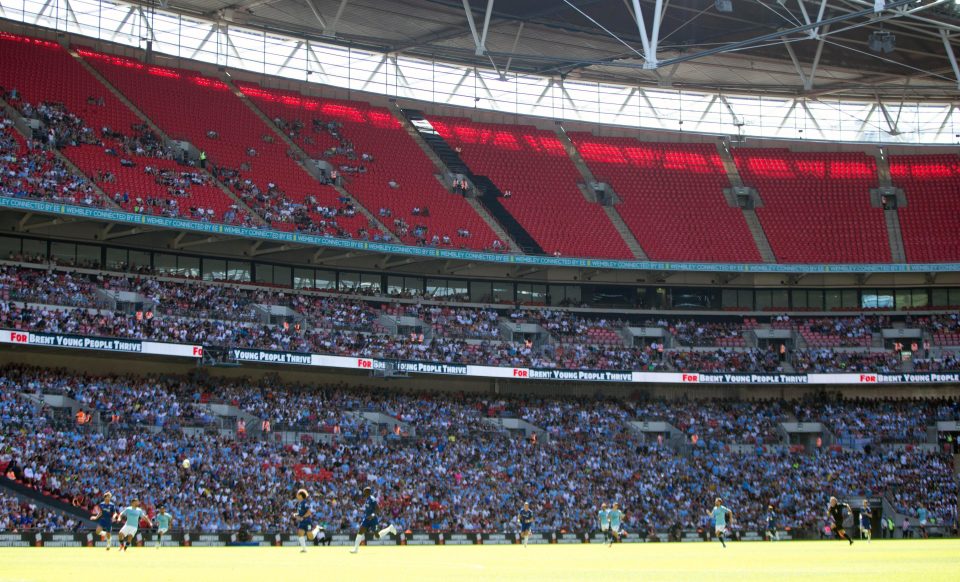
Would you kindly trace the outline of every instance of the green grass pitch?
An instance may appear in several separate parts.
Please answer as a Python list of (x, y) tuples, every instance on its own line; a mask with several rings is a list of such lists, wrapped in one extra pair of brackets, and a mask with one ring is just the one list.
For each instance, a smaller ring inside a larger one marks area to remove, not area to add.
[(413, 581), (446, 580), (587, 581), (604, 580), (683, 581), (687, 580), (764, 581), (800, 580), (821, 582), (829, 580), (866, 580), (930, 582), (960, 580), (960, 540), (859, 541), (851, 547), (841, 542), (730, 543), (725, 550), (718, 543), (624, 544), (609, 548), (603, 545), (494, 546), (364, 547), (358, 555), (351, 555), (345, 547), (312, 547), (303, 555), (295, 548), (133, 548), (125, 553), (99, 548), (0, 548), (0, 581), (46, 581), (117, 580), (145, 582), (157, 580), (230, 582), (241, 581), (278, 582), (288, 580), (360, 581), (365, 580)]

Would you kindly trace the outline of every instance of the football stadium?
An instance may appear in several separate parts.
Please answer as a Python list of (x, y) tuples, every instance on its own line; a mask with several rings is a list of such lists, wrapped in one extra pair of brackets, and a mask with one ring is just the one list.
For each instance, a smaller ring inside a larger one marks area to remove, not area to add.
[(374, 579), (409, 580), (959, 580), (960, 572), (960, 0), (0, 0), (0, 581)]

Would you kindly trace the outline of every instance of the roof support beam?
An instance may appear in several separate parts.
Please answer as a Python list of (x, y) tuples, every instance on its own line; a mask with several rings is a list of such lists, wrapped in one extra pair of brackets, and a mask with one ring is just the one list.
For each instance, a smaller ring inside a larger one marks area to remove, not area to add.
[[(804, 84), (804, 89), (808, 91), (812, 90), (818, 66), (822, 55), (825, 42), (825, 37), (819, 36), (818, 45), (815, 54), (810, 74), (807, 80)], [(825, 36), (829, 31), (830, 26), (829, 24), (823, 27)]]
[(329, 23), (329, 26), (325, 27), (322, 34), (328, 36), (332, 37), (336, 36), (336, 29), (347, 4), (348, 4), (349, 0), (341, 0), (332, 22)]
[(957, 61), (948, 31), (945, 29), (940, 29), (940, 34), (945, 50), (958, 83), (958, 89), (960, 89), (960, 68)]
[(516, 51), (525, 23), (521, 21), (518, 27), (517, 31), (512, 47), (511, 51), (511, 55), (508, 59), (504, 70), (501, 75), (501, 80), (506, 80), (506, 76), (508, 73), (513, 59), (513, 55)]
[[(754, 38), (732, 43), (695, 53), (680, 56), (660, 62), (656, 66), (665, 66), (700, 59), (707, 56), (749, 48), (758, 44), (778, 39), (792, 34), (804, 32), (826, 25), (843, 22), (864, 17), (872, 17), (875, 12), (873, 6), (865, 9), (840, 15), (813, 23), (801, 25), (787, 30), (774, 32)], [(913, 4), (916, 0), (893, 0), (886, 5), (885, 9), (889, 10)], [(933, 3), (918, 7), (909, 12), (913, 12), (926, 9), (941, 3), (947, 0), (937, 0)], [(635, 8), (639, 8), (639, 0), (634, 0)]]
[(888, 126), (887, 133), (893, 136), (901, 134), (898, 128), (898, 120), (893, 119), (884, 103), (878, 100), (877, 104)]
[[(651, 39), (647, 32), (644, 18), (639, 0), (632, 0), (637, 27), (639, 32), (644, 55), (644, 67), (651, 63)], [(662, 2), (661, 0), (657, 0), (655, 12), (659, 14)], [(649, 68), (656, 68), (656, 58), (654, 54), (652, 57), (652, 66)]]
[[(805, 0), (797, 0), (805, 23), (808, 24), (812, 23), (806, 8)], [(822, 21), (826, 8), (827, 0), (821, 0), (821, 2), (816, 22)], [(809, 31), (809, 37), (812, 39), (818, 38), (819, 34), (819, 28), (814, 28)]]
[[(478, 47), (478, 51), (482, 50), (485, 51), (485, 44), (489, 28), (492, 11), (494, 4), (494, 0), (488, 0), (486, 10), (483, 28), (480, 39), (480, 46)], [(482, 54), (482, 52), (477, 52), (478, 56)]]
[[(485, 43), (490, 25), (490, 21), (494, 4), (494, 0), (487, 0), (487, 4), (482, 31), (478, 33), (471, 6), (468, 0), (462, 0), (463, 5), (470, 31), (473, 37), (475, 45), (475, 56), (482, 56), (486, 53)], [(492, 58), (491, 63), (493, 64)]]
[[(920, 16), (916, 14), (923, 10), (942, 4), (949, 2), (953, 2), (955, 0), (936, 0), (929, 4), (915, 7), (911, 9), (907, 6), (899, 10), (894, 11), (895, 14), (926, 25), (947, 29), (956, 32), (960, 32), (960, 26), (954, 25), (947, 22), (943, 22)], [(850, 3), (863, 6), (872, 6), (872, 0), (844, 0)], [(887, 8), (893, 8), (892, 2)]]
[(314, 16), (320, 24), (321, 28), (325, 30), (327, 27), (327, 23), (318, 9), (313, 0), (304, 0), (304, 1), (310, 9)]
[(799, 77), (802, 85), (806, 88), (807, 84), (807, 80), (806, 75), (792, 46), (792, 43), (785, 37), (781, 37), (784, 42), (784, 46)]

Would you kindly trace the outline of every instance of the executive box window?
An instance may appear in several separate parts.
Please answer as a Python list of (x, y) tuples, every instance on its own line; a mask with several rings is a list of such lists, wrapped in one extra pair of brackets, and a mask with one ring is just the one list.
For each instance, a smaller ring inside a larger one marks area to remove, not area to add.
[(861, 307), (868, 309), (892, 309), (895, 304), (895, 300), (893, 291), (889, 289), (872, 289), (868, 290), (864, 290), (861, 297)]

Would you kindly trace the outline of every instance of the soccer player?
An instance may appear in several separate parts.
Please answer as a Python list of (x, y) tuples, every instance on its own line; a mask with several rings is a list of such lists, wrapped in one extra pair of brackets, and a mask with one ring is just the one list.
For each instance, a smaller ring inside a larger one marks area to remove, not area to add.
[(173, 521), (172, 515), (166, 512), (165, 504), (160, 504), (156, 517), (157, 529), (157, 533), (156, 548), (159, 549), (162, 544), (162, 535), (168, 532)]
[(928, 518), (928, 510), (921, 504), (918, 509), (918, 519), (920, 530), (921, 537), (924, 539), (928, 539), (927, 529), (926, 529)]
[[(358, 553), (360, 544), (368, 531), (373, 531), (379, 523), (379, 519), (377, 515), (378, 503), (376, 499), (372, 494), (370, 486), (363, 489), (362, 495), (365, 500), (364, 511), (364, 517), (355, 540), (355, 544), (351, 553)], [(375, 539), (379, 539), (387, 534), (397, 535), (397, 531), (394, 525), (392, 524), (374, 533)]]
[(624, 515), (620, 508), (619, 503), (614, 502), (608, 515), (609, 519), (609, 529), (611, 537), (608, 543), (608, 547), (612, 547), (614, 541), (619, 542), (621, 533), (622, 521)]
[(766, 534), (771, 541), (779, 541), (779, 533), (777, 529), (777, 516), (773, 506), (769, 504), (766, 516)]
[(127, 507), (120, 513), (120, 517), (126, 519), (126, 524), (120, 529), (119, 533), (120, 547), (121, 551), (126, 551), (127, 547), (132, 543), (139, 527), (139, 523), (141, 519), (146, 520), (148, 527), (152, 527), (152, 523), (144, 510), (139, 507), (139, 500), (135, 498), (131, 501), (131, 505)]
[(604, 537), (604, 541), (606, 542), (610, 539), (609, 522), (609, 512), (607, 504), (603, 502), (598, 513), (598, 519), (599, 527)]
[(722, 499), (719, 497), (715, 499), (715, 505), (710, 515), (714, 522), (715, 533), (724, 548), (726, 547), (724, 537), (727, 527), (728, 516), (731, 524), (733, 520), (732, 512), (722, 504)]
[(521, 531), (520, 536), (524, 547), (527, 547), (528, 543), (528, 539), (532, 532), (533, 513), (530, 509), (529, 503), (525, 502), (521, 510), (518, 515), (518, 521), (521, 527)]
[(297, 506), (295, 517), (298, 521), (297, 540), (301, 548), (300, 553), (306, 553), (306, 542), (308, 538), (312, 541), (316, 536), (320, 529), (319, 525), (313, 526), (313, 513), (308, 501), (310, 495), (305, 489), (301, 489), (296, 492)]
[(112, 493), (106, 492), (103, 497), (103, 500), (96, 506), (96, 511), (90, 518), (97, 522), (96, 534), (101, 540), (105, 539), (107, 543), (106, 549), (109, 550), (111, 545), (112, 531), (112, 525), (118, 510), (117, 506), (112, 501)]
[(851, 537), (845, 531), (843, 524), (844, 517), (843, 510), (845, 508), (852, 513), (851, 507), (845, 503), (839, 503), (836, 497), (831, 497), (829, 501), (828, 513), (828, 517), (831, 523), (831, 530), (835, 532), (839, 539), (847, 539), (850, 545), (854, 543)]
[(862, 502), (862, 507), (860, 511), (860, 529), (861, 539), (866, 539), (869, 543), (872, 538), (872, 511), (866, 498)]

